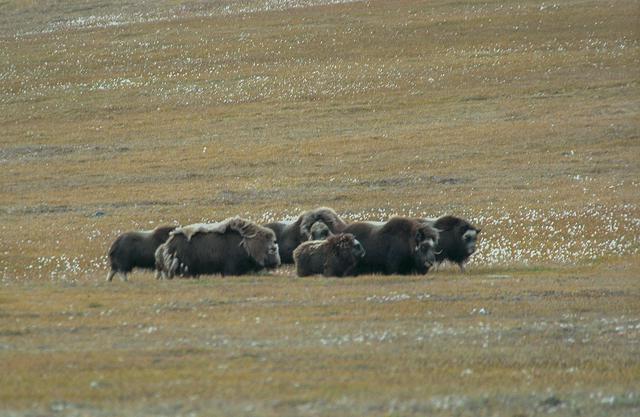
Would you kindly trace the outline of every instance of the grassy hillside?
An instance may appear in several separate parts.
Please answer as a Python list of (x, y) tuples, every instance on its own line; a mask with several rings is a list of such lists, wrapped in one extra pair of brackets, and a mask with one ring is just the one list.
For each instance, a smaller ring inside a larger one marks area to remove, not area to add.
[[(640, 270), (640, 9), (636, 1), (416, 1), (131, 1), (127, 2), (10, 0), (0, 3), (0, 273), (0, 360), (11, 368), (0, 375), (0, 402), (8, 413), (52, 411), (69, 414), (185, 415), (219, 408), (221, 415), (382, 415), (531, 415), (547, 412), (635, 415), (638, 410), (638, 274)], [(447, 213), (465, 216), (483, 228), (479, 250), (463, 278), (452, 268), (424, 277), (363, 277), (351, 280), (296, 280), (288, 267), (271, 276), (157, 283), (146, 273), (135, 274), (130, 285), (104, 283), (106, 248), (121, 231), (223, 219), (237, 214), (262, 222), (288, 217), (318, 205), (329, 205), (350, 220), (383, 220), (394, 214), (431, 217)]]
[[(543, 239), (550, 233), (581, 246), (557, 260), (575, 262), (638, 251), (638, 133), (638, 8), (634, 2), (574, 2), (546, 6), (536, 2), (463, 4), (448, 2), (398, 1), (354, 3), (219, 15), (215, 7), (161, 3), (137, 12), (96, 7), (73, 12), (71, 4), (52, 2), (50, 14), (56, 25), (40, 23), (44, 8), (20, 2), (2, 7), (24, 21), (24, 30), (5, 35), (1, 64), (2, 188), (0, 199), (7, 249), (1, 260), (5, 278), (23, 275), (25, 265), (46, 268), (39, 256), (78, 258), (81, 267), (92, 274), (110, 240), (121, 230), (150, 227), (160, 222), (187, 223), (239, 214), (258, 220), (280, 218), (323, 203), (352, 218), (384, 219), (392, 214), (462, 214), (488, 226), (481, 259), (490, 264), (510, 261), (494, 254), (522, 250), (520, 262), (546, 262), (559, 249)], [(554, 231), (541, 228), (545, 218), (552, 218)], [(255, 2), (252, 10), (269, 9), (273, 4)], [(526, 254), (541, 249), (545, 256), (532, 257)], [(56, 14), (69, 14), (65, 25)]]

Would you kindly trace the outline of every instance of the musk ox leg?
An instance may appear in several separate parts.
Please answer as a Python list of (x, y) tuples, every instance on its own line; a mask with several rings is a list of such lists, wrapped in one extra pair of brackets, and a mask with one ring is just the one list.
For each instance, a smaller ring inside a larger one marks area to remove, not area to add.
[(106, 279), (107, 282), (111, 282), (113, 278), (116, 273), (116, 271), (112, 269), (108, 273)]
[(173, 279), (175, 276), (179, 266), (179, 262), (177, 258), (172, 258), (172, 259), (167, 272), (167, 275), (169, 279)]
[(338, 276), (344, 277), (353, 276), (357, 276), (357, 264), (354, 263), (354, 264), (345, 269), (343, 273), (340, 275)]
[(466, 271), (465, 263), (463, 262), (462, 262), (458, 263), (458, 264), (461, 273), (465, 273)]
[(127, 282), (128, 281), (127, 272), (125, 272), (121, 271), (120, 273), (122, 281), (125, 282)]

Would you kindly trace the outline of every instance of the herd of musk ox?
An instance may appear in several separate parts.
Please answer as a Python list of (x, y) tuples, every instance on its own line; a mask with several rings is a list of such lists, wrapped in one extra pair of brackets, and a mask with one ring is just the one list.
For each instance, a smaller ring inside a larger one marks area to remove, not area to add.
[(429, 219), (394, 217), (385, 222), (344, 222), (332, 208), (321, 207), (303, 213), (294, 221), (283, 221), (260, 225), (239, 217), (230, 218), (218, 223), (201, 223), (181, 227), (163, 226), (150, 231), (127, 232), (118, 236), (111, 246), (108, 254), (110, 267), (106, 280), (111, 281), (118, 272), (124, 281), (135, 267), (156, 270), (156, 278), (195, 277), (208, 274), (239, 275), (276, 268), (282, 263), (294, 264), (299, 277), (317, 274), (339, 277), (373, 273), (392, 274), (426, 274), (433, 265), (446, 261), (457, 263), (462, 271), (468, 259), (475, 251), (480, 229), (459, 217), (451, 216)]

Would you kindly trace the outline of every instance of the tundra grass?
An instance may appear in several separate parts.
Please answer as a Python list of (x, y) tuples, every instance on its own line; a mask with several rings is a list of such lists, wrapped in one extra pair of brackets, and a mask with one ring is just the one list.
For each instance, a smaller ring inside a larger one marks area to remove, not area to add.
[[(639, 8), (634, 1), (499, 2), (347, 1), (136, 2), (122, 5), (94, 1), (41, 3), (15, 0), (0, 4), (0, 248), (0, 414), (11, 415), (407, 415), (638, 415), (638, 305), (640, 147)], [(463, 276), (451, 265), (425, 277), (361, 277), (353, 279), (295, 279), (292, 267), (251, 277), (156, 282), (149, 273), (134, 272), (129, 283), (105, 283), (107, 246), (123, 231), (222, 219), (239, 214), (260, 223), (290, 217), (320, 204), (330, 206), (349, 220), (383, 220), (395, 214), (414, 216), (462, 215), (483, 228), (479, 249)]]

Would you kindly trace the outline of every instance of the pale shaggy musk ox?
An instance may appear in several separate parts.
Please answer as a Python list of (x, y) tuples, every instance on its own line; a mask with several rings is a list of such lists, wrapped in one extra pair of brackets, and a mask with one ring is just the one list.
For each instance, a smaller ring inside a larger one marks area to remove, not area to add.
[(438, 244), (436, 248), (436, 262), (450, 261), (457, 264), (463, 273), (465, 269), (465, 265), (470, 257), (476, 250), (478, 238), (481, 229), (474, 226), (466, 220), (455, 216), (448, 215), (435, 219), (429, 219), (424, 221), (439, 230), (439, 237)]
[(156, 279), (164, 279), (168, 278), (168, 272), (167, 265), (168, 255), (166, 251), (167, 245), (166, 247), (166, 242), (157, 247), (155, 254), (155, 275)]
[(127, 279), (127, 274), (135, 268), (154, 269), (155, 265), (155, 250), (168, 239), (171, 231), (175, 230), (175, 226), (160, 226), (153, 230), (149, 231), (134, 231), (124, 233), (118, 236), (109, 249), (108, 255), (110, 266), (110, 270), (107, 275), (107, 281), (111, 281), (116, 273), (120, 273), (125, 282)]
[(358, 240), (351, 234), (339, 234), (330, 236), (325, 240), (315, 240), (304, 242), (295, 249), (293, 255), (296, 267), (297, 276), (302, 277), (317, 274), (322, 274), (327, 277), (331, 276), (342, 277), (344, 276), (355, 275), (355, 269), (359, 260), (365, 255), (365, 250)]
[(361, 222), (350, 223), (343, 232), (353, 234), (362, 245), (367, 253), (359, 263), (357, 269), (359, 273), (408, 274), (425, 274), (436, 261), (434, 250), (438, 240), (438, 232), (431, 226), (410, 218), (400, 217), (394, 217), (385, 223)]
[(215, 224), (201, 224), (177, 228), (173, 232), (161, 251), (162, 270), (169, 279), (177, 275), (188, 277), (195, 277), (205, 274), (240, 275), (259, 271), (265, 268), (274, 268), (280, 265), (280, 260), (275, 233), (271, 230), (239, 217), (234, 217)]
[(325, 224), (331, 233), (341, 233), (347, 224), (339, 217), (333, 209), (326, 207), (319, 207), (301, 214), (298, 219), (292, 222), (276, 222), (265, 224), (264, 226), (273, 230), (276, 234), (282, 263), (286, 263), (290, 264), (294, 262), (293, 257), (293, 252), (301, 243), (311, 239), (311, 229), (313, 225), (320, 222)]

